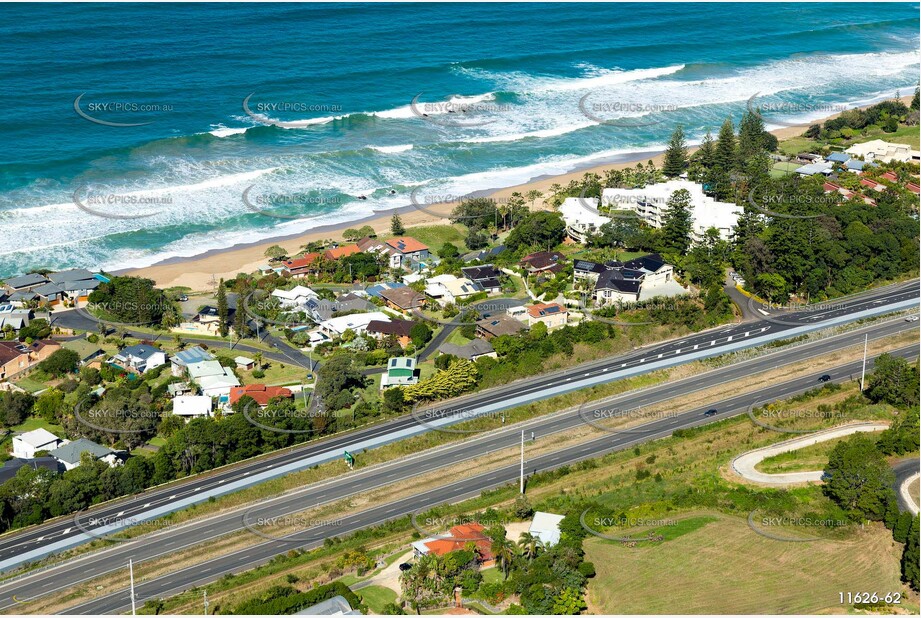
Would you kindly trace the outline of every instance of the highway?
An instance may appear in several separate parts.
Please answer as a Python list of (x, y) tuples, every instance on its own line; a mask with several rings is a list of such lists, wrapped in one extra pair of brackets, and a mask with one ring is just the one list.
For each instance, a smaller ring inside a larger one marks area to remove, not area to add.
[[(87, 531), (101, 533), (165, 514), (250, 485), (319, 463), (341, 459), (345, 449), (353, 453), (432, 430), (410, 414), (389, 421), (303, 444), (293, 448), (185, 479), (92, 508), (81, 518), (82, 526), (76, 526), (72, 518), (64, 518), (0, 536), (0, 571), (9, 570), (22, 564), (92, 540)], [(837, 301), (833, 309), (822, 307), (822, 319), (818, 322), (811, 311), (783, 314), (782, 324), (764, 321), (746, 322), (710, 330), (680, 339), (642, 348), (623, 356), (595, 361), (550, 374), (543, 374), (439, 404), (446, 416), (468, 414), (472, 410), (501, 410), (621, 378), (765, 343), (799, 331), (818, 330), (836, 318), (840, 323), (854, 319), (861, 313), (882, 313), (895, 305), (902, 309), (918, 299), (918, 281), (872, 291)]]
[[(243, 528), (243, 514), (251, 525), (260, 518), (286, 515), (426, 473), (491, 451), (518, 445), (521, 430), (534, 431), (539, 440), (583, 424), (589, 409), (559, 413), (419, 454), (413, 457), (369, 468), (265, 502), (252, 509), (230, 513), (160, 532), (61, 564), (55, 567), (0, 585), (0, 609), (14, 605), (13, 596), (22, 601), (52, 593), (106, 572), (123, 568), (130, 556), (136, 564)], [(313, 547), (328, 536), (337, 536), (445, 501), (455, 501), (517, 478), (518, 464), (488, 472), (408, 499), (343, 518), (339, 525), (314, 528), (296, 534), (296, 540), (262, 541), (257, 545), (141, 584), (138, 588), (139, 599), (164, 596), (198, 584), (216, 578), (226, 572), (236, 572), (250, 568), (292, 547)], [(605, 433), (595, 440), (527, 461), (529, 474), (671, 434), (676, 428), (693, 426), (745, 412), (756, 401), (783, 398), (818, 385), (817, 376), (810, 375), (708, 405), (703, 408), (663, 418), (623, 432)], [(773, 368), (853, 345), (863, 337), (858, 333), (851, 333), (780, 351), (682, 380), (621, 395), (600, 405), (624, 409), (641, 408)], [(126, 598), (114, 594), (77, 609), (82, 613), (104, 613), (117, 611)], [(898, 320), (866, 328), (872, 339), (915, 328), (915, 324)], [(826, 372), (836, 381), (850, 380), (860, 372), (859, 363), (852, 363)], [(719, 411), (713, 419), (702, 416), (711, 406)], [(901, 350), (902, 356), (916, 356), (917, 347)]]

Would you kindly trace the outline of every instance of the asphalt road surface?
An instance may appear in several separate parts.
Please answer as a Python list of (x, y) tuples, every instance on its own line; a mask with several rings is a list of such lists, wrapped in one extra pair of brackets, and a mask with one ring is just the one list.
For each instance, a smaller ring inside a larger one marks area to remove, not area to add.
[[(16, 602), (51, 593), (105, 572), (123, 568), (130, 556), (136, 563), (243, 528), (245, 519), (252, 527), (258, 519), (296, 513), (319, 503), (325, 503), (425, 473), (483, 453), (516, 445), (520, 439), (519, 427), (480, 436), (460, 444), (421, 453), (415, 458), (365, 469), (262, 504), (246, 512), (238, 512), (168, 530), (86, 556), (0, 586), (0, 608), (10, 607)], [(163, 597), (217, 578), (227, 572), (238, 572), (252, 567), (294, 547), (312, 548), (329, 536), (341, 536), (358, 529), (409, 514), (414, 511), (445, 502), (452, 502), (518, 479), (518, 463), (364, 512), (345, 514), (339, 521), (293, 534), (293, 539), (266, 540), (236, 552), (137, 585), (138, 600)], [(665, 436), (679, 428), (699, 425), (745, 412), (752, 403), (784, 398), (816, 386), (818, 376), (808, 375), (676, 415), (668, 415), (644, 425), (616, 433), (599, 431), (600, 438), (527, 461), (526, 470), (530, 474)], [(762, 371), (853, 344), (853, 337), (824, 340), (807, 346), (796, 347), (669, 384), (623, 395), (603, 406), (615, 405), (621, 409), (640, 408)], [(593, 408), (589, 407), (579, 413), (557, 414), (537, 419), (524, 425), (526, 432), (534, 431), (539, 439), (585, 423)], [(74, 609), (80, 613), (112, 613), (126, 608), (127, 594), (120, 591)], [(860, 363), (851, 363), (826, 372), (836, 381), (846, 381), (859, 375)], [(874, 337), (914, 327), (900, 321), (872, 327)], [(905, 357), (917, 356), (917, 349), (910, 347), (899, 352)], [(718, 411), (712, 418), (703, 414), (712, 407)], [(258, 528), (271, 536), (270, 528)]]
[[(221, 486), (236, 481), (245, 482), (249, 476), (323, 454), (330, 460), (341, 458), (345, 450), (356, 452), (350, 446), (370, 439), (397, 440), (400, 432), (419, 427), (420, 421), (410, 414), (392, 420), (321, 440), (308, 442), (290, 449), (155, 488), (137, 495), (100, 505), (83, 514), (81, 530), (70, 516), (0, 536), (0, 561), (16, 562), (25, 552), (39, 550), (51, 543), (73, 540), (76, 544), (85, 531), (104, 526), (115, 521), (144, 521), (144, 512), (209, 491), (221, 491)], [(722, 348), (763, 334), (777, 334), (801, 324), (817, 325), (812, 310), (785, 314), (781, 323), (756, 321), (723, 327), (661, 344), (642, 348), (624, 356), (591, 362), (559, 372), (537, 376), (440, 404), (439, 408), (448, 416), (466, 414), (478, 407), (527, 397), (536, 400), (552, 396), (570, 383), (574, 391), (582, 379), (604, 377), (606, 373), (614, 380), (618, 369), (640, 369), (664, 358), (675, 360), (703, 349), (717, 353)], [(918, 297), (917, 282), (880, 289), (838, 302), (833, 310), (822, 308), (823, 320)]]

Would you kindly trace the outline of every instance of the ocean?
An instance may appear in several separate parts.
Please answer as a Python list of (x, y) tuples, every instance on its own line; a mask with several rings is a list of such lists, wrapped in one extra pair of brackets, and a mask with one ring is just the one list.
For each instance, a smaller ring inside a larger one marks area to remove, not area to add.
[(826, 116), (846, 107), (912, 92), (919, 78), (919, 6), (905, 3), (783, 4), (7, 4), (0, 6), (0, 135), (0, 278), (38, 267), (126, 268), (303, 231), (392, 209), (511, 185), (662, 147), (677, 123), (694, 143), (732, 114), (737, 121), (748, 107), (760, 106), (769, 128)]

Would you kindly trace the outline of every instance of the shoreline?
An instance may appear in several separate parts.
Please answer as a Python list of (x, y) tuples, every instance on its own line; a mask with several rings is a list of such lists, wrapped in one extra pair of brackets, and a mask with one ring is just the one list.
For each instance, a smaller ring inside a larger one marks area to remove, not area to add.
[[(409, 236), (413, 227), (449, 224), (448, 217), (458, 201), (425, 205), (424, 210), (412, 204), (371, 214), (358, 219), (322, 225), (305, 232), (284, 235), (207, 251), (194, 257), (173, 256), (144, 267), (113, 270), (114, 274), (138, 276), (152, 279), (159, 288), (186, 287), (195, 292), (210, 290), (218, 279), (232, 279), (240, 272), (249, 273), (268, 263), (264, 253), (268, 247), (280, 244), (293, 255), (304, 245), (317, 240), (344, 241), (341, 235), (344, 230), (370, 224), (380, 236), (389, 234), (390, 220), (394, 214), (399, 214)], [(551, 185), (557, 183), (563, 185), (588, 173), (603, 175), (604, 170), (622, 169), (650, 161), (661, 168), (663, 151), (638, 150), (614, 156), (588, 165), (578, 166), (565, 174), (536, 176), (524, 183), (502, 188), (486, 188), (472, 192), (463, 197), (489, 197), (499, 200), (509, 197), (513, 192), (525, 193), (535, 189), (546, 193)], [(781, 141), (801, 135), (810, 125), (824, 122), (840, 115), (836, 113), (798, 125), (780, 127), (769, 131)], [(535, 202), (535, 208), (544, 208), (544, 201), (540, 199)], [(695, 146), (688, 149), (689, 154), (697, 150)], [(902, 98), (906, 103), (911, 97), (907, 96)]]

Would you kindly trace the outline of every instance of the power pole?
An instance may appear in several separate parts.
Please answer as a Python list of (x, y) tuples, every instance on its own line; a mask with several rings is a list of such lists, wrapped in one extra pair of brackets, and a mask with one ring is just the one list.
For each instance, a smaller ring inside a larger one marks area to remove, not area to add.
[(133, 571), (133, 564), (131, 559), (129, 557), (129, 565), (130, 591), (131, 606), (132, 610), (132, 615), (136, 615), (136, 601), (134, 584)]
[(867, 357), (868, 338), (868, 334), (865, 334), (865, 344), (863, 356), (862, 370), (860, 384), (860, 388), (862, 392), (864, 390), (865, 380), (866, 361)]
[(524, 450), (525, 432), (526, 431), (522, 430), (521, 435), (521, 442), (520, 473), (520, 493), (523, 494), (525, 493), (524, 477)]

